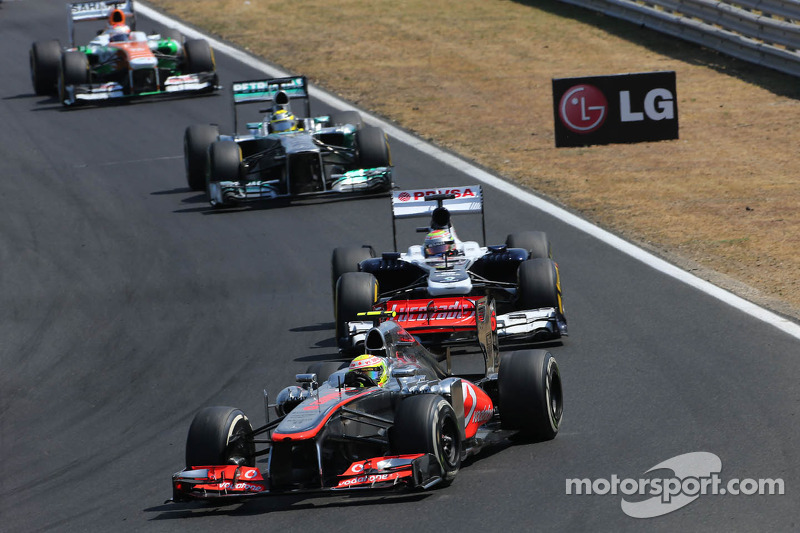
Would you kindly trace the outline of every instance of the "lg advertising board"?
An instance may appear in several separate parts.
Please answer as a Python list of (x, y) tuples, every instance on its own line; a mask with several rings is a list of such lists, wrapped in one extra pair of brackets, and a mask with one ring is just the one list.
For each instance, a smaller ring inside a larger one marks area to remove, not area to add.
[(675, 71), (623, 74), (617, 75), (553, 79), (553, 95), (556, 147), (570, 147), (600, 144), (658, 141), (678, 138), (678, 115)]

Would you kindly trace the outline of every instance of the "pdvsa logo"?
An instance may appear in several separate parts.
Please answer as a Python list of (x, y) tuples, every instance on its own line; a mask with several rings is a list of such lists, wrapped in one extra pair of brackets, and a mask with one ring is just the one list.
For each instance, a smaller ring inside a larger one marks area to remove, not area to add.
[(586, 134), (598, 130), (603, 124), (608, 114), (608, 102), (604, 94), (593, 85), (581, 84), (568, 89), (561, 98), (558, 110), (561, 121), (567, 128), (576, 133)]

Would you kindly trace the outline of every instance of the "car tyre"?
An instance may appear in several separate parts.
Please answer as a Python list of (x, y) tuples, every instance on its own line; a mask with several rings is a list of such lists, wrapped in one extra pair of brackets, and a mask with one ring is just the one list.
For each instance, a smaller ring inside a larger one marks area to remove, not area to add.
[(362, 272), (345, 272), (337, 281), (335, 289), (335, 299), (334, 303), (335, 315), (335, 329), (337, 341), (342, 349), (348, 349), (352, 347), (348, 343), (346, 326), (347, 322), (357, 320), (357, 313), (370, 311), (377, 300), (378, 288), (378, 282), (373, 274)]
[(332, 294), (335, 294), (335, 288), (338, 280), (345, 272), (358, 272), (360, 263), (365, 260), (376, 257), (373, 247), (338, 247), (333, 250), (331, 265)]
[(391, 166), (391, 157), (388, 139), (383, 131), (379, 127), (365, 126), (357, 133), (356, 141), (358, 153), (358, 160), (360, 168), (367, 168), (386, 167)]
[(186, 468), (217, 465), (236, 464), (247, 466), (255, 466), (255, 446), (252, 436), (252, 426), (248, 419), (241, 410), (231, 407), (216, 406), (203, 408), (195, 416), (190, 427), (186, 444)]
[(517, 271), (518, 277), (516, 308), (521, 310), (536, 309), (552, 307), (563, 314), (563, 310), (558, 269), (556, 263), (550, 259), (542, 258), (526, 260), (520, 264)]
[(54, 40), (34, 42), (30, 51), (30, 71), (35, 94), (41, 96), (48, 95), (52, 95), (56, 93), (61, 65), (62, 50), (59, 41)]
[(529, 252), (529, 259), (542, 258), (552, 258), (551, 245), (545, 232), (539, 231), (527, 231), (508, 235), (506, 241), (507, 248), (522, 248)]
[(191, 74), (196, 73), (211, 72), (215, 71), (215, 63), (213, 51), (207, 41), (200, 39), (191, 39), (185, 41), (184, 46), (185, 62), (185, 73)]
[(407, 454), (428, 453), (435, 457), (442, 470), (442, 479), (446, 484), (452, 481), (460, 468), (462, 448), (461, 430), (452, 406), (441, 396), (434, 394), (423, 394), (407, 397), (401, 401), (396, 411), (394, 424), (391, 430), (391, 438), (392, 454)]
[(518, 430), (524, 437), (539, 441), (552, 440), (558, 433), (563, 415), (563, 395), (559, 367), (554, 357), (545, 350), (524, 350), (506, 353), (502, 355), (498, 376), (498, 408), (503, 429)]
[(219, 130), (217, 126), (211, 125), (191, 125), (185, 130), (184, 141), (184, 158), (187, 182), (189, 187), (195, 191), (201, 191), (205, 190), (206, 184), (206, 175), (208, 171), (209, 154), (208, 153), (210, 145), (219, 139)]

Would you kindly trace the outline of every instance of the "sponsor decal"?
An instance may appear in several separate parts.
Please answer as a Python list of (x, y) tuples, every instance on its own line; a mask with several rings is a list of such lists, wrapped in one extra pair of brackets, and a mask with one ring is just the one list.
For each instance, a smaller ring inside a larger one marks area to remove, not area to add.
[(268, 80), (259, 80), (238, 82), (233, 84), (233, 92), (237, 93), (260, 92), (286, 90), (298, 88), (302, 88), (303, 84), (301, 78), (294, 78), (292, 80), (280, 83), (275, 83)]
[(493, 409), (489, 408), (483, 410), (475, 411), (471, 419), (471, 423), (481, 424), (491, 419), (493, 415)]
[(87, 11), (105, 11), (109, 9), (109, 6), (104, 2), (87, 2), (81, 3), (71, 4), (71, 12), (75, 13)]
[(404, 191), (398, 195), (398, 200), (402, 202), (410, 201), (411, 197), (411, 196), (408, 192)]
[[(664, 515), (685, 507), (703, 495), (783, 495), (785, 490), (783, 478), (743, 479), (734, 478), (724, 483), (719, 476), (722, 469), (722, 461), (716, 454), (708, 452), (691, 452), (668, 459), (650, 468), (638, 479), (629, 478), (621, 479), (616, 475), (612, 475), (610, 479), (566, 479), (566, 495), (623, 495), (620, 503), (622, 511), (627, 515), (634, 518), (652, 518)], [(668, 471), (673, 475), (664, 475)], [(657, 476), (654, 472), (662, 473)]]
[(379, 474), (359, 476), (354, 478), (351, 478), (340, 481), (337, 487), (346, 487), (355, 485), (376, 483), (398, 479), (402, 473), (396, 471), (395, 473)]
[(556, 147), (586, 146), (596, 144), (645, 142), (678, 138), (678, 122), (676, 80), (674, 71), (556, 79), (552, 79)]
[(429, 321), (462, 320), (472, 318), (475, 314), (473, 307), (466, 307), (460, 302), (456, 302), (448, 306), (430, 306), (426, 305), (412, 306), (406, 306), (398, 304), (393, 304), (390, 310), (396, 312), (397, 314), (394, 320), (398, 322)]
[(560, 119), (567, 128), (576, 133), (589, 133), (595, 131), (602, 126), (607, 116), (608, 108), (608, 103), (604, 94), (594, 86), (586, 84), (580, 84), (567, 90), (561, 98), (558, 109)]
[(219, 490), (241, 490), (251, 492), (260, 492), (264, 490), (263, 486), (240, 482), (235, 483), (227, 482), (224, 482), (217, 484)]

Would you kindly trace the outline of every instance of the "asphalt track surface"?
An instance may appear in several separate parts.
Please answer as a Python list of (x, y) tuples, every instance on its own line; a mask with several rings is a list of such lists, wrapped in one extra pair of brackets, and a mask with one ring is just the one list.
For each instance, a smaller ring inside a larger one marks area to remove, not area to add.
[[(232, 505), (162, 504), (170, 495), (170, 475), (182, 467), (186, 433), (195, 411), (205, 405), (235, 405), (257, 422), (263, 421), (262, 389), (278, 392), (311, 362), (335, 358), (328, 260), (333, 246), (368, 243), (383, 251), (392, 247), (387, 198), (215, 212), (184, 184), (181, 135), (187, 124), (217, 122), (230, 131), (230, 94), (71, 110), (32, 93), (26, 57), (32, 40), (67, 36), (63, 1), (29, 1), (0, 3), (0, 200), (0, 459), (0, 531), (329, 530), (386, 527), (391, 530), (437, 530), (455, 527), (477, 530), (786, 530), (798, 527), (800, 465), (797, 378), (800, 373), (800, 341), (643, 264), (504, 193), (486, 187), (487, 240), (498, 244), (514, 229), (540, 229), (548, 232), (561, 270), (571, 334), (563, 346), (551, 347), (562, 368), (566, 408), (561, 434), (549, 443), (507, 445), (469, 460), (450, 487), (424, 493), (259, 499)], [(620, 511), (621, 495), (566, 495), (566, 478), (640, 478), (647, 469), (671, 457), (694, 451), (713, 452), (722, 459), (722, 478), (782, 478), (787, 492), (782, 496), (703, 496), (687, 506), (659, 518), (636, 520)], [(394, 141), (395, 182), (403, 188), (470, 184), (468, 178), (407, 146)], [(217, 61), (222, 83), (264, 76), (218, 53)], [(460, 236), (479, 239), (478, 226), (459, 218)], [(141, 17), (138, 29), (158, 28)], [(329, 110), (314, 102), (316, 114)]]

